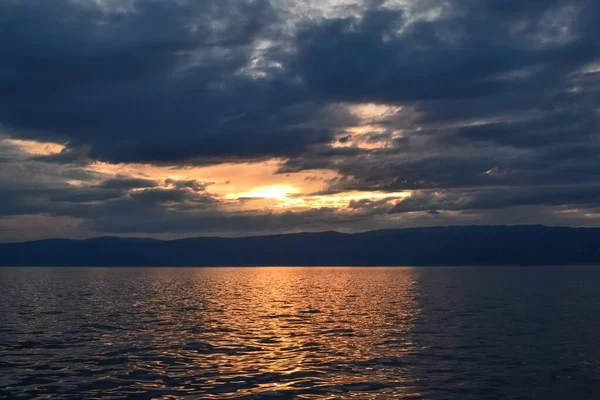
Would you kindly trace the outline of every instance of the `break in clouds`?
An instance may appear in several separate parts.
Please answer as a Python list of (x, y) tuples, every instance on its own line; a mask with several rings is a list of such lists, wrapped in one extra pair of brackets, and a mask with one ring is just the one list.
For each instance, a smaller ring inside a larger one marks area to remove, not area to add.
[(600, 222), (600, 95), (599, 2), (593, 0), (303, 1), (281, 0), (0, 0), (0, 241), (62, 236), (131, 235), (169, 238), (197, 234), (241, 235), (255, 233), (336, 229), (346, 231), (409, 226), (531, 223), (594, 226)]

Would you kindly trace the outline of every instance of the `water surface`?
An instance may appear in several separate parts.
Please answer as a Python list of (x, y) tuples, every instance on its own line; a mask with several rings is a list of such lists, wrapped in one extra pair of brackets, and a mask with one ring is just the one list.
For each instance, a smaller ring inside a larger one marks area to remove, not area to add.
[(600, 267), (513, 268), (199, 268), (195, 269), (43, 268), (0, 268), (0, 398), (69, 398), (314, 399), (318, 398), (531, 399), (600, 399)]

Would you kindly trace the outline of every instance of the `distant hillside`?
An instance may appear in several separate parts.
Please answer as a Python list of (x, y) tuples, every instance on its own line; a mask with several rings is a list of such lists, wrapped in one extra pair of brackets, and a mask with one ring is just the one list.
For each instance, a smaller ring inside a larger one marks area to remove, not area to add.
[(529, 265), (584, 264), (600, 264), (600, 228), (579, 228), (528, 226), (464, 226), (384, 230), (353, 234), (345, 234), (334, 232), (292, 234), (241, 238), (194, 238), (170, 241), (108, 237), (83, 240), (56, 239), (22, 243), (0, 244), (0, 265), (5, 266), (205, 266), (286, 265)]

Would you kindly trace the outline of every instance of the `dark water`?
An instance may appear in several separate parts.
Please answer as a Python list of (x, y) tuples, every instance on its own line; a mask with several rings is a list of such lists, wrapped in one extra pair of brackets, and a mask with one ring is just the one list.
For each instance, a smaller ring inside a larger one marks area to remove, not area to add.
[(185, 398), (208, 399), (292, 398), (305, 399), (327, 398), (524, 399), (600, 399), (600, 267), (566, 267), (558, 268), (238, 268), (192, 269), (118, 269), (0, 268), (0, 398)]

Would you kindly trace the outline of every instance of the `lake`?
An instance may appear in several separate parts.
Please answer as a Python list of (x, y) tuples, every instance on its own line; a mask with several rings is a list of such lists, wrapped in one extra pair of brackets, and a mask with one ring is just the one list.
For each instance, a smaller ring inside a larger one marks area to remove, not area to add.
[(436, 399), (600, 399), (600, 267), (456, 267), (422, 268), (306, 267), (266, 268), (0, 268), (0, 398), (107, 398), (274, 399), (384, 399), (389, 398)]

